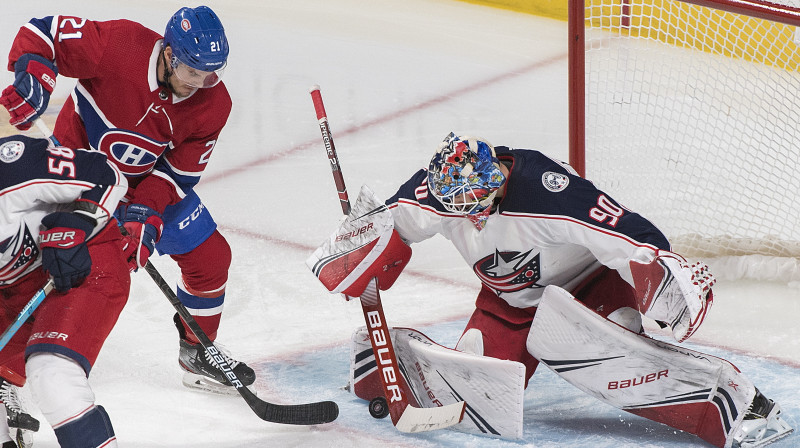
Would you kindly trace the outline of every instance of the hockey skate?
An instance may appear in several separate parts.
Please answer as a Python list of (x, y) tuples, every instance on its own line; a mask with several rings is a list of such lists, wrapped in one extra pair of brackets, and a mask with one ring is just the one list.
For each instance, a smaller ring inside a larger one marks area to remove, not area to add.
[[(20, 389), (3, 379), (0, 385), (0, 398), (5, 406), (7, 417), (7, 422), (10, 434), (16, 443), (16, 445), (8, 445), (17, 448), (28, 448), (33, 446), (33, 433), (38, 431), (40, 426), (40, 422), (25, 411), (24, 401), (20, 395)], [(12, 444), (12, 442), (7, 442), (7, 444)], [(5, 448), (6, 444), (2, 446)]]
[(780, 406), (772, 400), (765, 397), (757, 388), (756, 395), (741, 425), (733, 435), (732, 448), (751, 448), (762, 447), (790, 434), (794, 430), (782, 418)]
[[(182, 382), (186, 387), (214, 393), (229, 395), (239, 395), (236, 390), (227, 379), (225, 375), (217, 366), (200, 343), (194, 344), (181, 338), (180, 342), (179, 361), (181, 368), (185, 371)], [(215, 343), (231, 368), (243, 385), (248, 386), (254, 383), (255, 375), (254, 370), (242, 362), (232, 359), (226, 349), (219, 344)]]

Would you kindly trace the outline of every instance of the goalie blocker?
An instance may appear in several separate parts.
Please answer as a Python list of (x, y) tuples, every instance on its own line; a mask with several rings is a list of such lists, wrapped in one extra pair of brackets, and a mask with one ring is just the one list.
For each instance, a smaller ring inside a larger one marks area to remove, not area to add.
[(331, 293), (343, 293), (348, 299), (361, 296), (372, 278), (377, 278), (380, 290), (386, 290), (390, 288), (408, 263), (412, 253), (411, 248), (403, 242), (394, 227), (392, 214), (368, 187), (364, 184), (350, 213), (326, 242), (319, 247), (305, 263)]

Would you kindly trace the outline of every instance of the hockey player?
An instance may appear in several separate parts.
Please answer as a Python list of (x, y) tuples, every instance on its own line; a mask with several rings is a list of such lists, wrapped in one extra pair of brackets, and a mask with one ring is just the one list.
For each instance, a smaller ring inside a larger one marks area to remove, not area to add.
[[(176, 294), (212, 341), (217, 337), (231, 257), (231, 249), (193, 188), (199, 180), (231, 111), (231, 99), (221, 79), (229, 52), (225, 32), (218, 16), (209, 7), (182, 8), (169, 19), (163, 36), (129, 20), (96, 21), (70, 16), (52, 16), (31, 20), (20, 29), (11, 48), (8, 68), (16, 73), (15, 83), (4, 90), (0, 102), (11, 112), (11, 123), (24, 131), (46, 108), (58, 74), (78, 79), (76, 87), (60, 112), (53, 133), (66, 146), (91, 148), (103, 151), (129, 179), (130, 190), (115, 214), (129, 235), (124, 237), (125, 250), (132, 272), (144, 266), (152, 253), (168, 254), (178, 263), (182, 275)], [(184, 385), (222, 391), (234, 391), (224, 374), (210, 360), (196, 338), (175, 313), (174, 320), (179, 332), (179, 364), (185, 371)], [(238, 378), (247, 386), (253, 383), (256, 375), (245, 363), (229, 360)]]
[(379, 224), (366, 221), (383, 213), (360, 211), (353, 224), (362, 230), (338, 233), (309, 260), (319, 269), (339, 258), (352, 266), (353, 254), (369, 250), (368, 256), (334, 280), (331, 290), (359, 296), (364, 281), (375, 277), (384, 290), (395, 279), (407, 260), (399, 245), (417, 243), (439, 234), (451, 241), (482, 283), (474, 311), (455, 349), (463, 352), (519, 362), (525, 366), (526, 381), (531, 378), (540, 361), (587, 393), (622, 409), (697, 435), (711, 444), (722, 447), (758, 446), (787, 434), (792, 430), (781, 418), (780, 406), (767, 398), (729, 362), (643, 336), (642, 314), (670, 329), (677, 343), (686, 340), (699, 328), (712, 301), (715, 280), (704, 263), (691, 264), (671, 250), (667, 237), (646, 218), (626, 209), (567, 165), (534, 150), (494, 147), (481, 138), (463, 137), (451, 133), (439, 146), (428, 167), (415, 173), (385, 204), (393, 218), (391, 226), (381, 226), (401, 238), (384, 236), (372, 243), (361, 241), (357, 248), (330, 249)]
[[(49, 141), (17, 135), (0, 139), (0, 298), (0, 327), (4, 330), (12, 324), (26, 304), (51, 277), (55, 287), (0, 352), (0, 375), (9, 383), (20, 387), (27, 381), (34, 401), (54, 430), (60, 445), (73, 448), (117, 446), (109, 417), (103, 407), (97, 404), (87, 378), (103, 344), (116, 322), (127, 300), (130, 284), (128, 264), (121, 251), (122, 235), (112, 216), (113, 211), (127, 190), (127, 182), (121, 172), (101, 152), (61, 147), (49, 147)], [(3, 448), (15, 448), (4, 416), (0, 421), (0, 443)]]

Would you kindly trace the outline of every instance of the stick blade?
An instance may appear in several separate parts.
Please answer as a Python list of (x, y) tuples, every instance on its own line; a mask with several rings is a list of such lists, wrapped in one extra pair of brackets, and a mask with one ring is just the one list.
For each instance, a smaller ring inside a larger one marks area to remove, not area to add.
[(334, 402), (330, 401), (325, 401), (302, 404), (286, 405), (270, 403), (262, 400), (246, 387), (236, 388), (251, 408), (259, 418), (265, 421), (282, 424), (299, 425), (312, 425), (329, 423), (333, 421), (338, 417), (339, 411), (338, 405)]
[(466, 403), (463, 401), (440, 407), (424, 408), (419, 408), (408, 405), (401, 416), (395, 424), (395, 426), (399, 431), (407, 433), (415, 433), (443, 429), (460, 423), (463, 418)]
[(283, 424), (298, 425), (312, 425), (329, 423), (333, 421), (338, 417), (339, 411), (338, 405), (334, 402), (330, 401), (323, 401), (320, 402), (292, 405), (284, 405), (261, 402), (258, 409), (254, 408), (254, 410), (259, 417), (266, 421)]

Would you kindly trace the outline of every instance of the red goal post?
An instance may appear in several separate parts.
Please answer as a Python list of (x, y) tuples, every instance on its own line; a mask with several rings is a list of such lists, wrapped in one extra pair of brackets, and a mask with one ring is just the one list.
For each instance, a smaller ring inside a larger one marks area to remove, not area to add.
[(569, 102), (570, 162), (575, 169), (631, 209), (647, 217), (668, 235), (675, 250), (689, 257), (710, 258), (750, 257), (748, 265), (768, 259), (779, 264), (767, 268), (781, 272), (739, 273), (733, 275), (800, 281), (800, 52), (800, 0), (569, 0)]

